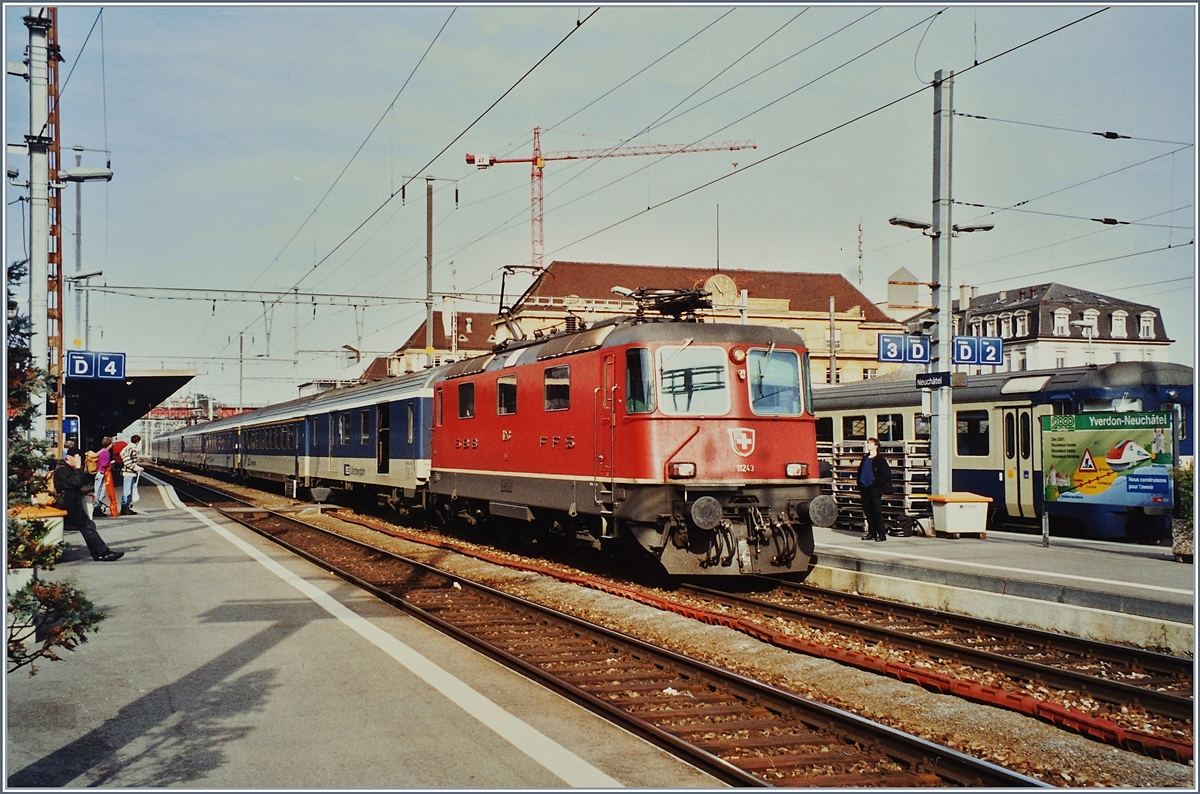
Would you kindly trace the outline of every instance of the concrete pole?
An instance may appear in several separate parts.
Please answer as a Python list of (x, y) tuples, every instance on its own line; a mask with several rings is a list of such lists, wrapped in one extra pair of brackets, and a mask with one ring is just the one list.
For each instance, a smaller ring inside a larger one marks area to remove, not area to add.
[[(48, 38), (51, 21), (49, 17), (38, 16), (38, 11), (32, 8), (24, 21), (29, 30), (30, 128), (26, 137), (30, 158), (30, 285), (31, 352), (34, 366), (49, 370), (48, 319), (49, 235), (49, 182), (48, 163), (50, 140), (48, 136), (49, 107), (48, 103), (49, 59)], [(34, 399), (35, 412), (31, 430), (32, 439), (45, 439), (47, 431), (46, 403), (44, 399)]]
[[(81, 200), (82, 182), (78, 180), (75, 184), (76, 211), (75, 216), (75, 243), (76, 275), (78, 276), (82, 271), (81, 236)], [(86, 328), (79, 327), (84, 321), (84, 316), (82, 312), (82, 301), (81, 286), (78, 280), (74, 283), (75, 297), (75, 307), (76, 339), (83, 341), (86, 336)], [(77, 168), (81, 166), (83, 148), (76, 145), (75, 150)]]
[(427, 278), (426, 319), (426, 367), (431, 369), (434, 365), (433, 323), (433, 181), (433, 177), (426, 177), (427, 219), (427, 261), (426, 274)]
[[(934, 345), (930, 371), (952, 371), (952, 345), (953, 327), (951, 297), (951, 198), (952, 192), (951, 169), (953, 96), (952, 71), (944, 79), (942, 70), (936, 70), (934, 78), (933, 181), (932, 194), (932, 260), (933, 308), (937, 324), (933, 327)], [(951, 387), (947, 385), (932, 391), (931, 399), (932, 494), (944, 494), (952, 491), (952, 466), (955, 432)]]

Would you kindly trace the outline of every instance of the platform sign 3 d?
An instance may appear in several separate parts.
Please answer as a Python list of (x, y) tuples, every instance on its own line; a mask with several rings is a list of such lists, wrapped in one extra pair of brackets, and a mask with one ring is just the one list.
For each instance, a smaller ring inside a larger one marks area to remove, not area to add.
[(123, 380), (125, 376), (125, 353), (98, 353), (86, 351), (67, 351), (67, 376), (72, 378), (91, 379), (102, 379)]
[(1044, 483), (1044, 495), (1047, 503), (1076, 503), (1171, 508), (1175, 505), (1171, 470), (1174, 457), (1172, 445), (1172, 414), (1166, 412), (1138, 413), (1131, 412), (1041, 416)]
[(953, 364), (960, 364), (990, 366), (999, 366), (1003, 364), (1003, 340), (999, 337), (988, 337), (956, 336), (953, 340)]
[(880, 334), (878, 338), (878, 361), (885, 363), (928, 363), (930, 359), (930, 348), (929, 337), (921, 335)]

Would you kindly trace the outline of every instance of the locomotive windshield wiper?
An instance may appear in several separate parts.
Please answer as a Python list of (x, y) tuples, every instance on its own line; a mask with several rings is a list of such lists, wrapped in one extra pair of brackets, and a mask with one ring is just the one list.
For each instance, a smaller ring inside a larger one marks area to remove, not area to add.
[(664, 374), (667, 366), (669, 364), (687, 347), (693, 342), (693, 338), (690, 337), (685, 339), (681, 346), (665, 361), (664, 361), (660, 367), (660, 378)]
[(765, 371), (770, 360), (776, 345), (773, 340), (769, 346), (768, 350), (764, 359), (759, 365), (757, 375), (757, 389), (759, 396), (752, 401), (756, 404), (770, 395), (762, 394), (762, 385), (765, 378)]

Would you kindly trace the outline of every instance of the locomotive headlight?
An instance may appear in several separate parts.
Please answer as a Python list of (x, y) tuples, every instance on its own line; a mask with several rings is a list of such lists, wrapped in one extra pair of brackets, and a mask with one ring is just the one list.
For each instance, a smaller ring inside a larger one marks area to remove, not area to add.
[(796, 478), (808, 478), (808, 464), (801, 462), (799, 463), (790, 463), (786, 464), (786, 476)]
[(738, 348), (734, 348), (729, 352), (730, 359), (736, 364), (741, 364), (745, 362), (747, 356), (745, 350)]
[(684, 462), (682, 463), (671, 463), (669, 469), (669, 474), (671, 478), (676, 479), (694, 478), (696, 474), (696, 463)]

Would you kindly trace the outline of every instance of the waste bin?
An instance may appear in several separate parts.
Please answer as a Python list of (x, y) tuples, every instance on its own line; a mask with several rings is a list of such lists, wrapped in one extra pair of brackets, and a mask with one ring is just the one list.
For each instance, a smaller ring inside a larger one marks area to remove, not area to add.
[(988, 506), (993, 499), (968, 492), (950, 492), (942, 494), (931, 495), (929, 499), (933, 510), (933, 532), (935, 536), (958, 538), (967, 535), (985, 538)]

